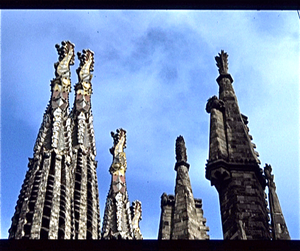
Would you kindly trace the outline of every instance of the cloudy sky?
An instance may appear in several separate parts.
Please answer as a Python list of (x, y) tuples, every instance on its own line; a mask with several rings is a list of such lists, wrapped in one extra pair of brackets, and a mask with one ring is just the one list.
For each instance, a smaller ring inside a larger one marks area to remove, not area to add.
[[(145, 239), (157, 239), (160, 214), (160, 197), (163, 192), (174, 194), (175, 174), (175, 141), (178, 135), (184, 135), (190, 166), (190, 175), (194, 196), (203, 200), (204, 216), (210, 229), (209, 234), (211, 239), (222, 239), (222, 233), (217, 190), (205, 178), (205, 164), (208, 157), (209, 117), (205, 110), (207, 99), (214, 95), (219, 95), (216, 80), (218, 73), (214, 58), (222, 49), (229, 53), (229, 70), (234, 80), (233, 84), (241, 112), (248, 116), (250, 132), (257, 147), (262, 165), (268, 162), (272, 165), (281, 205), (292, 239), (299, 239), (299, 19), (296, 11), (245, 11), (109, 11), (6, 11), (1, 11), (1, 206), (1, 238), (7, 238), (18, 195), (27, 169), (28, 157), (32, 157), (34, 145), (46, 106), (50, 97), (50, 80), (54, 78), (54, 64), (59, 59), (54, 45), (68, 39), (74, 43), (76, 52), (89, 48), (95, 52), (95, 60), (92, 103), (97, 151), (101, 220), (110, 183), (109, 167), (113, 158), (108, 149), (114, 144), (109, 132), (121, 127), (127, 130), (127, 186), (130, 200), (142, 200), (143, 218), (140, 225)], [(77, 58), (71, 76), (73, 86), (77, 81), (76, 69), (80, 63)], [(74, 99), (74, 89), (70, 95), (71, 106)]]

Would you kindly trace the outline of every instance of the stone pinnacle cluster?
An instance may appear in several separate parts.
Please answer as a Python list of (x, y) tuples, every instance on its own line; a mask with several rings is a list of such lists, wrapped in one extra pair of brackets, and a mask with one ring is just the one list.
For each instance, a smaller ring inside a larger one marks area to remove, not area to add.
[[(64, 40), (60, 45), (55, 45), (59, 55), (58, 62), (54, 64), (55, 77), (51, 82), (51, 91), (50, 100), (44, 115), (34, 148), (33, 158), (29, 158), (28, 168), (16, 205), (9, 234), (9, 239), (66, 239), (143, 240), (139, 224), (142, 217), (141, 201), (135, 199), (130, 206), (125, 175), (127, 170), (126, 149), (126, 131), (121, 128), (111, 134), (114, 144), (110, 149), (113, 159), (110, 167), (111, 181), (104, 212), (102, 228), (100, 230), (100, 218), (95, 137), (91, 105), (92, 85), (92, 72), (94, 68), (94, 53), (88, 49), (78, 53), (79, 65), (77, 69), (78, 81), (75, 85), (75, 99), (71, 112), (69, 105), (69, 94), (71, 90), (71, 78), (70, 66), (74, 64), (75, 57), (74, 44)], [(263, 170), (260, 166), (259, 155), (249, 133), (248, 118), (240, 112), (237, 99), (232, 85), (233, 79), (228, 72), (228, 54), (222, 50), (215, 58), (219, 72), (217, 80), (219, 87), (219, 97), (213, 95), (206, 104), (206, 110), (210, 115), (209, 156), (206, 165), (206, 177), (216, 189), (219, 195), (223, 235), (224, 239), (233, 240), (290, 240), (290, 235), (280, 205), (271, 165), (267, 164)], [(209, 236), (202, 206), (202, 200), (194, 198), (189, 173), (190, 166), (187, 160), (187, 151), (183, 135), (176, 138), (175, 153), (176, 158), (175, 169), (176, 174), (175, 194), (168, 195), (164, 192), (161, 197), (161, 212), (158, 233), (158, 240), (208, 240)], [(265, 191), (268, 186), (268, 197)]]

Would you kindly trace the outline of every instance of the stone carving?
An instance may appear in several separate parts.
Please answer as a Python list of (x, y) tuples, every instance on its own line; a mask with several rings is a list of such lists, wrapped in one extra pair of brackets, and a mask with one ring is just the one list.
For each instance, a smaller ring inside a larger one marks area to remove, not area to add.
[(215, 96), (214, 96), (209, 99), (208, 99), (206, 107), (206, 111), (209, 113), (210, 113), (212, 109), (216, 109), (222, 111), (224, 111), (225, 107), (224, 105), (224, 101), (219, 99)]
[(53, 120), (53, 124), (52, 143), (52, 147), (57, 149), (59, 141), (60, 137), (60, 132), (62, 121), (62, 112), (60, 108), (59, 108), (55, 110), (53, 114), (54, 118)]
[(223, 50), (222, 49), (220, 54), (219, 52), (219, 56), (216, 56), (215, 59), (217, 63), (218, 64), (216, 64), (219, 70), (219, 74), (222, 75), (228, 74), (228, 54)]
[(143, 237), (140, 230), (139, 223), (142, 218), (142, 213), (141, 202), (137, 200), (133, 202), (132, 203), (131, 209), (132, 219), (132, 225), (134, 237), (136, 239), (142, 239)]
[(141, 202), (135, 201), (131, 210), (126, 185), (125, 175), (126, 169), (126, 156), (124, 150), (126, 147), (126, 132), (123, 128), (116, 130), (116, 133), (110, 132), (114, 142), (110, 151), (113, 156), (113, 161), (109, 170), (112, 176), (111, 181), (110, 189), (108, 193), (104, 217), (102, 232), (102, 239), (141, 239), (143, 238), (140, 232), (139, 226), (139, 222), (141, 219)]
[(77, 118), (78, 120), (78, 127), (77, 136), (78, 142), (79, 144), (83, 144), (84, 143), (84, 139), (86, 127), (86, 123), (85, 120), (86, 118), (84, 113), (82, 112), (81, 111)]
[[(28, 169), (17, 204), (15, 214), (12, 220), (12, 225), (9, 238), (22, 239), (20, 238), (39, 239), (100, 239), (100, 222), (97, 179), (96, 172), (97, 163), (95, 159), (96, 154), (92, 115), (90, 107), (90, 95), (80, 95), (89, 97), (84, 100), (89, 105), (88, 109), (77, 112), (75, 107), (71, 117), (69, 113), (69, 95), (71, 83), (70, 78), (70, 65), (74, 65), (74, 46), (70, 41), (62, 42), (62, 46), (56, 45), (59, 56), (58, 62), (54, 64), (55, 70), (55, 77), (51, 82), (51, 98), (44, 114), (43, 120), (34, 148), (34, 157), (29, 159)], [(93, 69), (93, 53), (87, 49), (80, 57), (81, 61), (80, 71), (80, 84), (86, 81), (89, 85), (83, 84), (81, 90), (85, 88), (85, 92), (91, 94), (91, 76), (89, 72)], [(78, 135), (79, 143), (76, 137)]]
[(186, 162), (187, 161), (187, 157), (185, 143), (184, 138), (181, 136), (179, 136), (176, 141), (176, 158), (177, 162), (181, 162), (182, 161)]
[(119, 191), (119, 193), (117, 193), (115, 197), (116, 203), (116, 210), (117, 226), (117, 230), (118, 232), (122, 232), (123, 228), (122, 230), (122, 222), (123, 212), (122, 214), (123, 204), (122, 195)]
[(62, 41), (61, 44), (63, 45), (56, 44), (55, 46), (58, 52), (59, 56), (59, 62), (55, 63), (54, 68), (55, 66), (55, 73), (56, 77), (61, 77), (64, 79), (70, 79), (70, 71), (69, 66), (74, 64), (75, 55), (74, 52), (75, 45), (73, 44), (69, 41)]
[(82, 54), (79, 52), (77, 54), (80, 61), (80, 65), (78, 69), (76, 70), (77, 72), (79, 81), (78, 81), (81, 86), (81, 87), (83, 90), (83, 95), (88, 95), (92, 94), (91, 81), (93, 75), (89, 72), (92, 72), (94, 69), (94, 52), (88, 49), (89, 50), (84, 50), (83, 49)]
[(112, 136), (114, 141), (114, 145), (110, 150), (110, 152), (113, 156), (113, 161), (109, 170), (111, 174), (119, 170), (123, 170), (125, 173), (127, 168), (126, 155), (124, 151), (124, 150), (126, 147), (126, 132), (125, 130), (121, 128), (122, 129), (117, 129), (117, 133), (111, 132), (111, 136)]
[(271, 165), (267, 164), (266, 164), (264, 168), (265, 178), (266, 176), (267, 181), (267, 185), (271, 188), (277, 189), (276, 188), (276, 186), (274, 180), (274, 175), (270, 173), (272, 173), (272, 169)]

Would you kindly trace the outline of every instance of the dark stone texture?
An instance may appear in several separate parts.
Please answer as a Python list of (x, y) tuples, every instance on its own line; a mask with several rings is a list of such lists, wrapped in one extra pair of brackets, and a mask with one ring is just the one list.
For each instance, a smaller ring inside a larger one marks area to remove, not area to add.
[(254, 150), (256, 146), (251, 142), (252, 137), (249, 133), (248, 122), (248, 118), (244, 115), (240, 113), (236, 96), (232, 84), (233, 80), (228, 71), (228, 55), (222, 51), (216, 59), (220, 75), (217, 79), (219, 86), (219, 99), (215, 96), (208, 100), (206, 110), (211, 114), (210, 129), (209, 157), (206, 168), (206, 176), (216, 188), (219, 194), (220, 205), (224, 239), (271, 239), (269, 228), (269, 219), (267, 206), (264, 189), (266, 185), (266, 181), (259, 164), (258, 153)]
[(176, 160), (175, 169), (177, 173), (175, 191), (175, 196), (163, 194), (161, 197), (161, 215), (158, 239), (170, 240), (181, 239), (191, 240), (192, 239), (210, 239), (206, 232), (209, 230), (207, 226), (205, 226), (206, 220), (203, 216), (202, 203), (201, 199), (194, 199), (191, 186), (188, 172), (189, 170), (189, 165), (187, 162), (187, 157), (185, 143), (183, 137), (179, 136), (176, 141)]

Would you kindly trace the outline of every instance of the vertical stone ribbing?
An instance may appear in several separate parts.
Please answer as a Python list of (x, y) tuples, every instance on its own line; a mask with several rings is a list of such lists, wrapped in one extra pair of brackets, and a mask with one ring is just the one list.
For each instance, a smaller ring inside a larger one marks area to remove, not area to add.
[(84, 155), (82, 155), (82, 159), (81, 178), (80, 197), (79, 212), (79, 219), (78, 235), (78, 239), (86, 239), (87, 230), (86, 226), (87, 222), (86, 213), (87, 215), (87, 172), (86, 174), (87, 169), (85, 168), (87, 165), (86, 160), (86, 156)]
[(73, 210), (72, 222), (73, 234), (75, 239), (100, 239), (100, 234), (99, 230), (100, 226), (100, 220), (97, 178), (96, 171), (96, 163), (95, 159), (96, 153), (95, 140), (93, 126), (93, 118), (91, 110), (91, 101), (92, 87), (91, 83), (92, 75), (90, 72), (93, 71), (94, 63), (94, 55), (92, 51), (88, 50), (83, 50), (83, 53), (77, 53), (81, 64), (77, 70), (78, 78), (78, 82), (75, 86), (75, 99), (73, 108), (71, 113), (72, 127), (72, 139), (73, 157), (72, 161), (75, 171), (73, 178), (75, 182), (74, 185), (73, 202), (72, 206)]
[(62, 157), (60, 155), (56, 155), (55, 164), (55, 169), (54, 180), (53, 189), (52, 204), (52, 208), (49, 221), (50, 221), (49, 226), (49, 239), (58, 239), (59, 221), (60, 206), (61, 200), (60, 201), (61, 189), (61, 161)]
[[(51, 156), (50, 154), (46, 154), (46, 155), (43, 162), (43, 171), (41, 175), (41, 179), (39, 184), (39, 188), (36, 195), (36, 201), (34, 209), (34, 212), (31, 225), (31, 229), (29, 237), (31, 239), (40, 239), (43, 216), (44, 205), (46, 197), (46, 192), (50, 192), (45, 188), (50, 188), (47, 186), (47, 182), (51, 165)], [(46, 229), (44, 230), (48, 232), (47, 230)], [(35, 197), (35, 195), (32, 196)]]
[(255, 146), (251, 141), (253, 137), (248, 134), (249, 130), (247, 117), (240, 113), (237, 99), (232, 84), (233, 80), (230, 74), (228, 74), (228, 55), (222, 51), (216, 59), (220, 75), (217, 79), (219, 86), (219, 99), (215, 96), (209, 99), (206, 107), (206, 111), (211, 114), (209, 157), (206, 169), (206, 176), (216, 188), (219, 194), (223, 233), (224, 239), (270, 239), (268, 214), (264, 191), (266, 182), (259, 164), (258, 153), (254, 150)]
[(33, 216), (33, 209), (31, 210), (29, 209), (28, 204), (31, 200), (28, 200), (32, 193), (32, 189), (35, 175), (37, 171), (36, 169), (37, 169), (36, 165), (32, 166), (33, 165), (29, 165), (29, 169), (30, 168), (27, 172), (24, 183), (22, 187), (21, 193), (18, 200), (15, 214), (12, 219), (12, 225), (10, 229), (9, 230), (9, 238), (19, 239), (25, 236), (24, 224), (28, 223), (27, 231), (29, 232), (31, 227), (31, 221), (28, 222), (26, 218), (27, 213), (30, 212)]
[[(61, 202), (63, 199), (67, 205), (72, 197), (61, 198), (61, 180), (62, 168), (65, 168), (65, 164), (61, 160), (69, 160), (72, 153), (70, 153), (70, 124), (68, 123), (69, 107), (70, 77), (70, 67), (74, 62), (74, 45), (68, 41), (62, 42), (62, 46), (56, 45), (57, 50), (59, 54), (59, 59), (55, 65), (55, 77), (51, 82), (51, 96), (49, 104), (46, 109), (34, 148), (33, 158), (29, 159), (28, 170), (22, 187), (17, 205), (15, 214), (12, 221), (12, 226), (9, 231), (9, 238), (19, 239), (24, 238), (34, 239), (47, 238), (51, 238), (56, 239), (60, 236), (59, 231), (68, 232), (67, 226), (60, 223), (65, 214), (60, 212)], [(66, 181), (65, 186), (71, 186)], [(59, 159), (55, 158), (60, 155)], [(62, 171), (67, 173), (67, 170)]]

